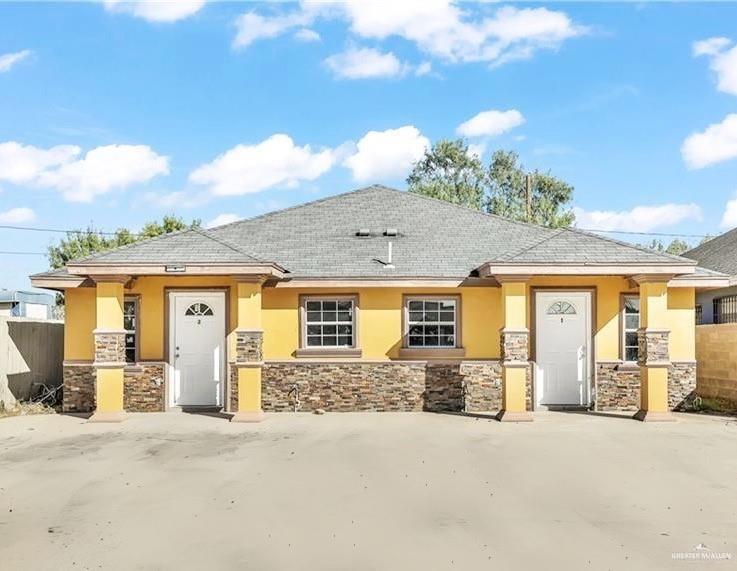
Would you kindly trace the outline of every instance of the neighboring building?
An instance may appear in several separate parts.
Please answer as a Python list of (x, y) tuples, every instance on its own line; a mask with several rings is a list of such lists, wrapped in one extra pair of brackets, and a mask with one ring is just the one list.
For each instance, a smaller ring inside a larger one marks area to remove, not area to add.
[(53, 309), (55, 305), (55, 296), (51, 294), (27, 291), (13, 290), (8, 290), (2, 289), (0, 292), (0, 316), (15, 317), (24, 317), (38, 319), (51, 319), (53, 316)]
[(703, 268), (729, 276), (729, 282), (727, 287), (699, 291), (697, 295), (697, 323), (703, 324), (737, 323), (737, 229), (732, 230), (712, 239), (683, 254), (683, 256), (694, 260)]
[(697, 270), (695, 262), (570, 229), (550, 229), (509, 220), (410, 193), (374, 186), (208, 230), (190, 228), (72, 262), (63, 270), (31, 276), (33, 285), (65, 291), (66, 306), (64, 404), (66, 411), (94, 410), (93, 420), (122, 420), (125, 411), (158, 411), (187, 406), (217, 407), (234, 413), (233, 421), (259, 421), (264, 411), (323, 410), (438, 411), (499, 411), (500, 420), (531, 420), (530, 411), (555, 406), (638, 411), (636, 418), (651, 420), (669, 419), (669, 411), (687, 404), (695, 388), (695, 297), (697, 288), (727, 284), (725, 276)]

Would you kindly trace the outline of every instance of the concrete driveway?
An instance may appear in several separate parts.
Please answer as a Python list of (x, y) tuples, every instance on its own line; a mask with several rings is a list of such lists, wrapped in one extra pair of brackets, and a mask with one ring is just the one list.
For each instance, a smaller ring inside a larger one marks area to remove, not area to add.
[[(122, 425), (89, 424), (70, 416), (23, 417), (0, 420), (0, 568), (10, 569), (378, 569), (667, 569), (703, 566), (733, 569), (737, 563), (737, 422), (730, 419), (681, 415), (675, 424), (643, 424), (623, 418), (540, 412), (533, 423), (516, 425), (460, 416), (392, 413), (325, 414), (275, 414), (259, 425), (236, 425), (209, 416), (169, 413), (134, 415)], [(697, 564), (673, 558), (673, 552), (683, 557), (715, 557)]]

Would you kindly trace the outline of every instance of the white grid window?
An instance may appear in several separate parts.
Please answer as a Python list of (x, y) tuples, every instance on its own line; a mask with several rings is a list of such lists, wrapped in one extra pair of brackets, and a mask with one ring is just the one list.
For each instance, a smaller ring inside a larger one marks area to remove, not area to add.
[(124, 299), (124, 318), (125, 340), (125, 358), (127, 363), (136, 363), (137, 335), (137, 302), (134, 297), (133, 299)]
[(349, 348), (354, 346), (354, 299), (322, 299), (320, 300), (307, 300), (305, 303), (306, 347), (344, 347)]
[(640, 301), (638, 296), (627, 296), (624, 298), (623, 319), (623, 340), (624, 360), (628, 362), (637, 362), (639, 351), (638, 336), (638, 330), (640, 326)]
[(451, 348), (456, 347), (457, 308), (456, 299), (413, 299), (408, 301), (407, 313), (408, 317), (407, 346), (411, 348)]

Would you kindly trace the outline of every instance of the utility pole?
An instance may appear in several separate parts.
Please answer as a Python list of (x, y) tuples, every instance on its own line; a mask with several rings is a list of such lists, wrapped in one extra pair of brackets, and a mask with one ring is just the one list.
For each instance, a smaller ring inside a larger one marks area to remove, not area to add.
[(526, 176), (526, 218), (527, 222), (531, 222), (532, 216), (532, 175), (528, 174)]

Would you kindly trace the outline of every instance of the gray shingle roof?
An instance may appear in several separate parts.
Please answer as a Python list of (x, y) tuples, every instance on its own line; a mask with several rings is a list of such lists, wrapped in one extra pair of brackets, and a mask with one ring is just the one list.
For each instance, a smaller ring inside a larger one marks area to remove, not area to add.
[(159, 236), (150, 239), (114, 249), (79, 260), (74, 263), (88, 262), (101, 263), (150, 263), (169, 264), (229, 262), (238, 263), (258, 263), (263, 262), (247, 252), (237, 245), (231, 243), (225, 238), (212, 235), (210, 231), (199, 228), (193, 228)]
[(683, 254), (683, 256), (694, 260), (698, 262), (700, 266), (732, 276), (737, 275), (737, 228), (712, 239), (694, 248)]
[[(192, 230), (163, 236), (91, 257), (88, 262), (193, 263), (197, 262), (262, 261), (273, 262), (287, 269), (293, 277), (467, 277), (486, 262), (528, 263), (675, 264), (694, 265), (690, 260), (648, 250), (572, 229), (551, 229), (510, 220), (419, 195), (378, 186), (361, 189), (204, 231)], [(388, 242), (392, 242), (394, 270), (387, 270), (379, 260), (387, 261)], [(371, 231), (370, 237), (357, 237), (356, 232), (364, 227)], [(399, 236), (390, 237), (383, 234), (388, 228), (397, 228)]]

